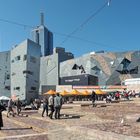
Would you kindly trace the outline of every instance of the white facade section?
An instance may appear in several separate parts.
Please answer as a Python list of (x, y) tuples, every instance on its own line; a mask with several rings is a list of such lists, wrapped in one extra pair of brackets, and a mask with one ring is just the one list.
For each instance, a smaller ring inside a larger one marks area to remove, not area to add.
[(125, 85), (131, 85), (136, 84), (140, 84), (140, 78), (134, 78), (130, 79), (126, 79), (124, 82)]

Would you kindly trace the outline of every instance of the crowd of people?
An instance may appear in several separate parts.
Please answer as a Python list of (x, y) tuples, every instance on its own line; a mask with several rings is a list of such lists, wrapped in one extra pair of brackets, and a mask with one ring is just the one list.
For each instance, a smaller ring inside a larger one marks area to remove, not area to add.
[[(51, 120), (53, 118), (53, 114), (54, 114), (54, 118), (56, 119), (60, 119), (60, 112), (62, 105), (62, 98), (59, 94), (58, 92), (56, 95), (50, 95), (50, 97), (48, 98), (44, 98), (43, 101), (43, 106), (42, 117), (44, 117), (44, 113), (46, 112), (46, 116), (49, 116)], [(49, 114), (48, 108), (50, 108), (50, 112)]]
[[(62, 105), (65, 101), (59, 93), (56, 93), (56, 95), (50, 95), (46, 97), (47, 96), (44, 96), (42, 101), (39, 99), (31, 100), (30, 105), (31, 105), (31, 109), (35, 109), (38, 110), (41, 106), (42, 103), (42, 111), (41, 115), (43, 118), (45, 114), (46, 117), (49, 117), (51, 119), (60, 119), (60, 112)], [(97, 95), (93, 90), (92, 93), (89, 97), (88, 95), (88, 97), (91, 102), (92, 100), (92, 106), (95, 107), (96, 107), (95, 101), (98, 100), (103, 100), (105, 99), (107, 103), (111, 103), (114, 100), (120, 100), (122, 97), (128, 100), (132, 97), (135, 97), (136, 95), (135, 91), (128, 91), (124, 90), (124, 91), (120, 93), (121, 92), (117, 91), (113, 94), (110, 93), (105, 95)], [(7, 117), (11, 116), (15, 117), (15, 115), (19, 116), (21, 112), (21, 107), (22, 109), (23, 104), (20, 100), (19, 98), (15, 101), (14, 102), (11, 98), (8, 102), (7, 105)], [(2, 126), (3, 128), (2, 111), (6, 110), (6, 107), (2, 104), (0, 104), (0, 130)]]

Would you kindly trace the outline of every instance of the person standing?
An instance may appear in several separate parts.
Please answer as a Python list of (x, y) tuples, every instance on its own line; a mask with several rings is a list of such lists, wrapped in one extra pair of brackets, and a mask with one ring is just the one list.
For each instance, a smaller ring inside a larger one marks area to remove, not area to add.
[(43, 100), (43, 106), (42, 117), (44, 117), (44, 113), (46, 110), (46, 116), (48, 116), (48, 100), (49, 99), (45, 98)]
[(96, 98), (96, 94), (93, 90), (92, 92), (91, 97), (92, 102), (92, 106), (95, 107), (96, 107), (95, 102)]
[(19, 97), (17, 101), (16, 100), (17, 111), (17, 115), (19, 115), (21, 111), (21, 108), (22, 104), (20, 100), (19, 101)]
[(50, 106), (50, 111), (51, 111), (49, 115), (50, 119), (52, 119), (54, 110), (54, 95), (51, 95), (48, 100), (49, 108)]
[(6, 110), (6, 108), (1, 104), (0, 105), (0, 131), (2, 126), (3, 128), (3, 122), (2, 115), (2, 111)]
[(8, 108), (7, 117), (9, 117), (9, 113), (12, 112), (12, 115), (14, 118), (15, 114), (14, 116), (13, 105), (14, 104), (11, 98), (8, 102)]
[(62, 97), (60, 97), (59, 93), (57, 93), (55, 99), (54, 97), (54, 101), (55, 115), (55, 119), (60, 119), (60, 111), (62, 104)]

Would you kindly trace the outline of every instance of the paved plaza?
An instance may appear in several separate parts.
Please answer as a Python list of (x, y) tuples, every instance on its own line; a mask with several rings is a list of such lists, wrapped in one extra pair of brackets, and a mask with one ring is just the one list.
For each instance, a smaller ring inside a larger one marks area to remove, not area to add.
[[(107, 104), (104, 102), (97, 102), (97, 107), (92, 107), (90, 101), (76, 102), (72, 104), (67, 104), (63, 105), (61, 112), (62, 115), (60, 120), (50, 119), (47, 117), (41, 117), (41, 108), (39, 111), (33, 110), (26, 111), (22, 111), (23, 116), (18, 116), (6, 118), (6, 113), (8, 112), (3, 112), (3, 116), (4, 126), (0, 132), (0, 139), (11, 140), (11, 139), (16, 140), (14, 139), (25, 140), (25, 139), (32, 140), (39, 140), (37, 139), (44, 140), (140, 140), (140, 122), (135, 122), (140, 116), (140, 98), (136, 98), (131, 101), (122, 101), (118, 103), (113, 103)], [(28, 117), (25, 116), (28, 115)]]

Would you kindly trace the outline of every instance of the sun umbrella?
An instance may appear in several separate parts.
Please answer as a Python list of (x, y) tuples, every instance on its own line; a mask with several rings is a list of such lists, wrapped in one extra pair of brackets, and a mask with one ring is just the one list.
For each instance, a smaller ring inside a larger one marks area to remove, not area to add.
[(49, 90), (49, 91), (43, 94), (44, 95), (52, 95), (56, 94), (56, 91), (52, 90)]
[(103, 90), (99, 89), (94, 92), (97, 94), (106, 94), (106, 92), (102, 91)]
[(0, 99), (1, 100), (10, 100), (10, 98), (5, 96), (1, 96)]
[(87, 96), (85, 95), (90, 95), (90, 91), (89, 93), (87, 90), (85, 90), (81, 92), (81, 95)]
[(80, 95), (81, 93), (75, 89), (73, 89), (72, 92), (69, 93), (72, 95)]
[(60, 92), (60, 95), (64, 96), (69, 95), (69, 91), (68, 93), (66, 90), (62, 90), (64, 91)]

